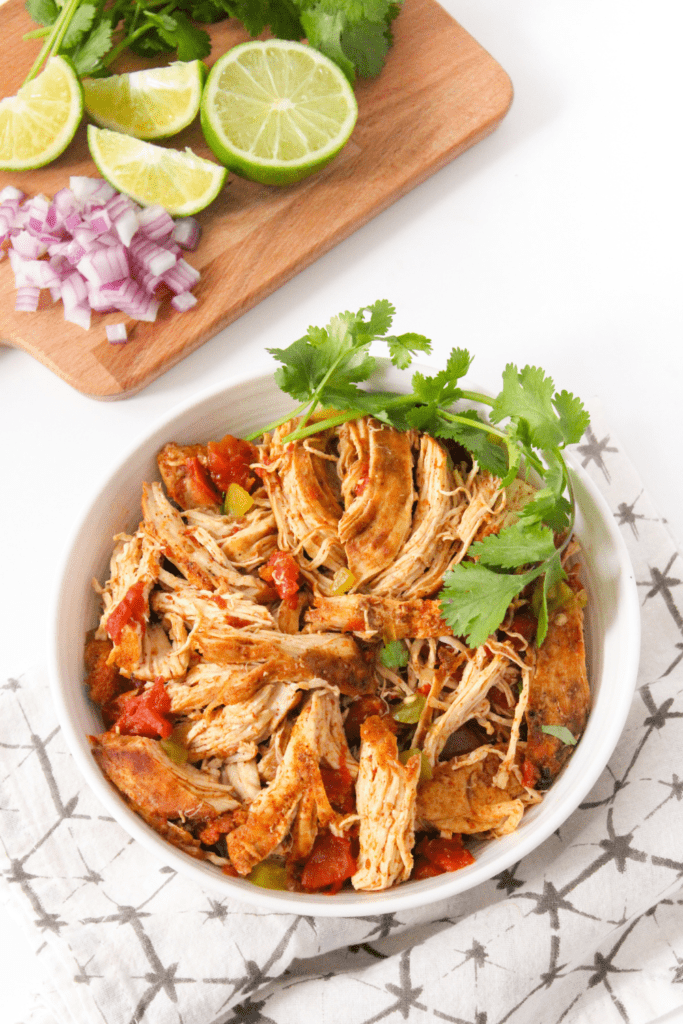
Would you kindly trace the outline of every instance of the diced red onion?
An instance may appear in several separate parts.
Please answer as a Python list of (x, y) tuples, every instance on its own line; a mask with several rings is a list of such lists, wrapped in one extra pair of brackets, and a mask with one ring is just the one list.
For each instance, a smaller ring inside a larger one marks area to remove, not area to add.
[(197, 248), (201, 235), (201, 228), (197, 220), (192, 217), (188, 217), (176, 219), (173, 236), (178, 245), (187, 251), (193, 251)]
[(28, 259), (36, 259), (47, 251), (47, 245), (29, 231), (23, 230), (18, 233), (13, 239), (13, 248), (22, 256)]
[(40, 289), (34, 286), (24, 285), (17, 289), (15, 305), (15, 311), (30, 312), (35, 312), (38, 307), (40, 295)]
[[(142, 208), (128, 197), (116, 192), (105, 180), (73, 175), (69, 188), (60, 189), (51, 201), (41, 194), (27, 200), (23, 192), (10, 185), (0, 191), (0, 242), (9, 238), (9, 248), (0, 250), (0, 260), (7, 252), (15, 277), (17, 310), (35, 311), (39, 306), (41, 288), (49, 290), (53, 301), (62, 300), (65, 320), (89, 329), (92, 311), (107, 312), (117, 310), (137, 320), (154, 321), (161, 303), (154, 293), (163, 284), (175, 294), (170, 303), (181, 313), (195, 306), (197, 299), (190, 293), (200, 274), (181, 257), (182, 251), (197, 247), (200, 229), (194, 218), (182, 218), (176, 223), (163, 207)], [(107, 338), (116, 345), (128, 340), (124, 323), (106, 327)]]
[(185, 312), (197, 304), (197, 299), (191, 292), (187, 291), (175, 295), (171, 301), (171, 305), (179, 312)]
[(169, 288), (177, 294), (190, 290), (197, 282), (200, 276), (199, 272), (184, 260), (181, 257), (174, 266), (162, 275), (162, 280), (166, 283)]
[(106, 325), (105, 329), (109, 342), (113, 344), (121, 344), (127, 342), (127, 330), (124, 323)]
[(120, 244), (120, 246), (103, 249), (86, 254), (77, 264), (78, 271), (89, 281), (99, 287), (112, 282), (121, 280), (129, 277), (130, 271), (129, 263), (124, 246)]
[(19, 204), (25, 199), (25, 193), (13, 186), (9, 185), (3, 188), (0, 192), (0, 204), (10, 201)]
[(172, 236), (174, 232), (174, 220), (162, 206), (151, 206), (143, 209), (138, 216), (140, 228), (145, 235), (153, 241), (159, 241), (165, 238)]

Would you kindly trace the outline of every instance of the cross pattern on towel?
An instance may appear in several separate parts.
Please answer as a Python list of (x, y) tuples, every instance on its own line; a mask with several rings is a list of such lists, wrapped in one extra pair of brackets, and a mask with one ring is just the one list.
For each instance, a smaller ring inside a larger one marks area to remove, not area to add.
[(373, 1024), (380, 1021), (447, 1021), (456, 1024), (516, 1024), (591, 1019), (642, 1024), (683, 1002), (683, 856), (683, 776), (679, 753), (683, 745), (683, 563), (674, 543), (609, 431), (595, 425), (575, 451), (607, 498), (633, 558), (643, 617), (643, 648), (639, 680), (627, 725), (611, 761), (579, 808), (539, 849), (470, 892), (417, 910), (338, 920), (266, 913), (204, 890), (153, 859), (106, 814), (82, 781), (58, 728), (41, 670), (12, 676), (0, 684), (0, 827), (2, 894), (27, 923), (42, 978), (43, 1009), (37, 1006), (30, 1020), (36, 1024), (291, 1024), (314, 1018), (318, 1024), (347, 1024)]

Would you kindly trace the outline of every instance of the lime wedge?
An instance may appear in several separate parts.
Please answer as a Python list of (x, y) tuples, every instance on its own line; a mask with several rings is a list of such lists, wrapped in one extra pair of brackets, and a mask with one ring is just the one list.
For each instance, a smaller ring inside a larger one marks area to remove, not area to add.
[(227, 171), (223, 166), (197, 156), (189, 149), (181, 151), (144, 142), (128, 135), (88, 125), (88, 142), (91, 155), (100, 173), (117, 190), (126, 194), (143, 206), (161, 205), (173, 216), (186, 216), (199, 212), (215, 199), (225, 182)]
[(49, 58), (43, 71), (20, 89), (16, 95), (0, 100), (0, 170), (17, 171), (41, 167), (57, 158), (66, 148), (72, 139), (81, 120), (83, 109), (83, 95), (79, 80), (70, 63), (61, 56)]
[(236, 46), (220, 57), (211, 70), (203, 93), (200, 116), (206, 141), (221, 162), (238, 174), (261, 183), (284, 185), (300, 180), (327, 164), (348, 141), (357, 119), (357, 105), (353, 89), (338, 66), (315, 49), (293, 41), (274, 39), (266, 41), (251, 41)]
[(203, 85), (206, 75), (206, 67), (201, 61), (177, 62), (165, 67), (144, 70), (97, 79), (83, 79), (85, 110), (90, 117), (99, 126), (128, 134), (146, 140), (167, 138), (181, 131), (193, 121), (199, 110)]

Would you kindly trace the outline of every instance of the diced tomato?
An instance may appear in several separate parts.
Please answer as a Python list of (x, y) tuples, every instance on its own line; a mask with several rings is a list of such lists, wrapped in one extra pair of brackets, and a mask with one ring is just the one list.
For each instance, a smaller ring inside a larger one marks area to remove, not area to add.
[(464, 848), (461, 836), (457, 835), (450, 838), (444, 838), (438, 837), (430, 838), (426, 836), (415, 846), (415, 864), (412, 875), (413, 879), (432, 877), (441, 873), (455, 871), (474, 863), (475, 859), (469, 850)]
[(258, 451), (253, 445), (246, 441), (227, 434), (220, 441), (207, 443), (207, 458), (210, 476), (216, 486), (221, 492), (226, 492), (230, 483), (235, 483), (249, 491), (253, 486), (256, 480), (249, 465), (258, 459)]
[(299, 567), (291, 554), (283, 551), (275, 551), (270, 557), (266, 565), (259, 570), (259, 575), (267, 582), (272, 582), (280, 599), (285, 602), (286, 606), (293, 610), (297, 607), (299, 587)]
[(167, 717), (171, 710), (171, 700), (161, 678), (157, 678), (152, 688), (126, 700), (123, 709), (114, 726), (115, 731), (123, 735), (137, 735), (149, 738), (167, 738), (173, 731), (173, 725)]
[[(536, 618), (528, 608), (524, 608), (515, 614), (509, 632), (519, 634), (527, 644), (532, 643), (536, 635), (538, 623)], [(515, 636), (512, 639), (513, 646), (519, 647), (524, 646), (518, 641), (515, 644)]]
[(383, 699), (377, 696), (367, 695), (354, 700), (349, 707), (344, 724), (345, 733), (349, 746), (356, 746), (360, 741), (360, 727), (365, 720), (374, 715), (385, 716), (389, 713), (387, 706)]
[(418, 687), (418, 692), (424, 696), (428, 696), (431, 690), (431, 684), (425, 683)]
[(339, 891), (344, 881), (352, 876), (356, 870), (356, 861), (351, 852), (351, 839), (347, 837), (337, 837), (328, 831), (317, 837), (310, 855), (304, 866), (301, 878), (302, 888), (308, 892), (321, 892), (332, 895)]
[(537, 784), (540, 778), (540, 772), (536, 766), (529, 760), (525, 758), (522, 767), (522, 784), (530, 788), (534, 788)]
[(146, 603), (143, 596), (145, 581), (141, 579), (130, 587), (123, 598), (112, 611), (108, 618), (106, 625), (106, 631), (115, 644), (119, 643), (123, 629), (128, 624), (136, 623), (140, 625), (144, 633), (145, 622)]
[(197, 456), (193, 456), (184, 460), (193, 501), (198, 504), (215, 505), (221, 503), (221, 496), (214, 487), (208, 472)]
[(346, 814), (353, 812), (355, 808), (355, 796), (353, 779), (346, 765), (342, 762), (339, 769), (320, 767), (324, 787), (331, 805), (341, 813)]

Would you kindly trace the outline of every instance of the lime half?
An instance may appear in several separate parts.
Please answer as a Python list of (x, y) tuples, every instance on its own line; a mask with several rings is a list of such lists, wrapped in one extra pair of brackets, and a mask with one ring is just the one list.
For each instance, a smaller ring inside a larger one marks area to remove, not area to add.
[(97, 79), (84, 79), (83, 84), (85, 109), (90, 118), (100, 126), (147, 140), (167, 138), (181, 131), (193, 121), (199, 110), (203, 84), (206, 77), (206, 67), (200, 60), (189, 62), (176, 62), (166, 67), (144, 70)]
[(264, 184), (287, 184), (300, 180), (327, 164), (347, 142), (356, 122), (358, 110), (353, 89), (338, 66), (317, 50), (297, 42), (275, 39), (266, 41), (251, 41), (235, 46), (220, 58), (210, 71), (201, 102), (201, 121), (206, 141), (221, 162), (238, 174)]
[(142, 141), (128, 135), (88, 125), (88, 142), (92, 158), (103, 177), (117, 190), (126, 194), (143, 206), (161, 205), (173, 216), (186, 216), (199, 212), (214, 200), (223, 186), (227, 175), (226, 168), (211, 161), (198, 157), (189, 149), (181, 151)]
[(70, 63), (60, 56), (49, 58), (43, 71), (20, 89), (16, 95), (0, 100), (0, 170), (19, 171), (41, 167), (56, 159), (66, 148), (72, 139), (81, 120), (83, 109), (83, 94), (79, 80)]

